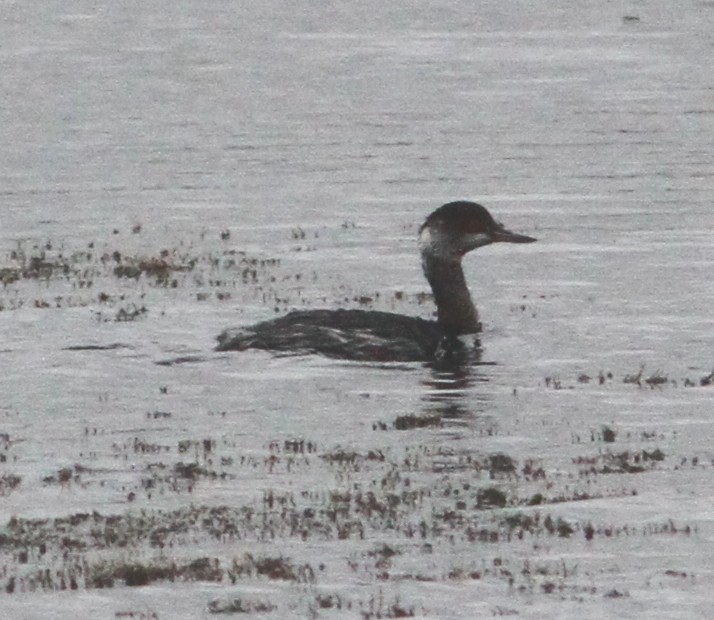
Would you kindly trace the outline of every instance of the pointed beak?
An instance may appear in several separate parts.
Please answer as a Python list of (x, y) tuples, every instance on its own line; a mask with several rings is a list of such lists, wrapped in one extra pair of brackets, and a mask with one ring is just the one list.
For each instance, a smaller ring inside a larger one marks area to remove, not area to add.
[(498, 228), (490, 233), (493, 242), (525, 243), (531, 243), (536, 241), (536, 239), (529, 236), (524, 235), (512, 232), (504, 228)]

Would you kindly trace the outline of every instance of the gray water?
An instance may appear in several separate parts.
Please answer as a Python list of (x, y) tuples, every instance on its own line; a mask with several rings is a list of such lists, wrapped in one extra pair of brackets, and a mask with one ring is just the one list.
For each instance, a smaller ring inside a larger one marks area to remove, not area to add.
[[(258, 506), (267, 489), (290, 490), (305, 501), (307, 490), (372, 488), (387, 469), (434, 493), (458, 482), (473, 490), (490, 482), (452, 467), (454, 459), (508, 454), (521, 468), (534, 461), (548, 473), (544, 482), (507, 479), (510, 512), (551, 514), (575, 527), (573, 547), (558, 538), (531, 543), (470, 546), (435, 538), (430, 554), (411, 540), (375, 527), (361, 539), (252, 541), (251, 553), (329, 565), (306, 592), (268, 580), (108, 589), (98, 603), (91, 591), (0, 594), (0, 610), (53, 609), (60, 617), (152, 609), (160, 617), (208, 617), (207, 602), (221, 595), (273, 601), (276, 617), (308, 615), (315, 591), (339, 594), (366, 614), (378, 591), (427, 617), (459, 617), (460, 613), (611, 617), (660, 612), (662, 617), (707, 617), (712, 581), (711, 437), (712, 391), (699, 381), (713, 370), (714, 118), (714, 2), (631, 2), (367, 3), (344, 8), (305, 3), (93, 2), (4, 2), (0, 31), (0, 248), (3, 267), (20, 274), (32, 256), (73, 267), (7, 281), (0, 290), (0, 433), (6, 433), (0, 476), (20, 476), (18, 486), (0, 485), (0, 520), (97, 512), (123, 515), (198, 506)], [(261, 352), (221, 355), (210, 352), (217, 332), (298, 307), (369, 307), (428, 317), (432, 313), (413, 238), (428, 212), (453, 199), (478, 200), (511, 229), (539, 238), (538, 244), (480, 249), (465, 260), (466, 275), (484, 323), (484, 366), (446, 377), (420, 365), (372, 366), (312, 358), (276, 358)], [(205, 459), (227, 479), (200, 479), (190, 491), (176, 483), (150, 496), (142, 485), (152, 467)], [(162, 250), (177, 269), (175, 286), (115, 276), (112, 255), (159, 257)], [(587, 523), (645, 532), (671, 520), (698, 533), (693, 537), (616, 537), (594, 545), (581, 534)], [(523, 561), (580, 568), (541, 578), (561, 584), (554, 594), (546, 582), (509, 583), (484, 569), (497, 560), (523, 576)], [(309, 465), (276, 472), (266, 465), (274, 444), (299, 438), (317, 444)], [(610, 453), (637, 455), (657, 449), (665, 456), (642, 472), (582, 473)], [(386, 542), (398, 550), (389, 581), (347, 567), (373, 559), (375, 544)], [(182, 557), (242, 557), (244, 543), (222, 548), (181, 540), (174, 553)], [(443, 416), (441, 427), (399, 432), (377, 430), (402, 415)], [(364, 460), (360, 470), (335, 472), (323, 466), (337, 450), (353, 450)], [(21, 579), (48, 559), (17, 566), (17, 549), (7, 544), (0, 551)], [(216, 441), (213, 457), (180, 450), (178, 441)], [(455, 557), (464, 571), (480, 566), (481, 581), (453, 580)], [(67, 466), (82, 474), (65, 485), (45, 481)], [(188, 355), (203, 361), (166, 367), (153, 362)], [(103, 351), (66, 351), (66, 346), (121, 344)], [(544, 508), (526, 508), (527, 497), (537, 492), (547, 498)], [(415, 452), (430, 464), (401, 472)], [(244, 277), (241, 259), (258, 261), (257, 274)], [(156, 551), (137, 542), (138, 556), (156, 561)], [(163, 448), (157, 452), (137, 452), (135, 439)], [(641, 387), (622, 381), (642, 368)], [(133, 321), (117, 321), (118, 313), (140, 310)], [(603, 441), (603, 427), (616, 430), (616, 442)], [(427, 521), (442, 508), (420, 507)], [(123, 552), (95, 551), (104, 562)], [(650, 389), (645, 378), (667, 378)], [(415, 565), (431, 579), (414, 579)]]

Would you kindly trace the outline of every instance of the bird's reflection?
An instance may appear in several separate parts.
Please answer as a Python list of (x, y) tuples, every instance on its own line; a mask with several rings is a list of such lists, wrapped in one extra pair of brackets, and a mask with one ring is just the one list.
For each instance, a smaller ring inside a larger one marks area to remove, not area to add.
[(481, 358), (481, 351), (469, 351), (468, 355), (451, 356), (434, 362), (428, 365), (432, 374), (420, 382), (426, 389), (422, 397), (423, 409), (424, 413), (430, 415), (439, 415), (443, 418), (452, 419), (465, 418), (482, 412), (487, 404), (487, 397), (479, 395), (474, 386), (488, 381), (487, 375), (483, 372), (484, 366), (491, 366), (492, 362), (484, 362)]

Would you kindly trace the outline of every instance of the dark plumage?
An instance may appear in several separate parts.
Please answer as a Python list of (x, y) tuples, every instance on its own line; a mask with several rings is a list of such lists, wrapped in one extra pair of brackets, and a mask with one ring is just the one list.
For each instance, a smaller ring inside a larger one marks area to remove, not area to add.
[(249, 348), (264, 349), (286, 354), (320, 354), (335, 358), (378, 361), (408, 361), (432, 359), (443, 334), (437, 322), (388, 312), (338, 309), (334, 310), (314, 310), (294, 311), (279, 318), (262, 322), (246, 328), (225, 331), (219, 335), (217, 350), (244, 350)]

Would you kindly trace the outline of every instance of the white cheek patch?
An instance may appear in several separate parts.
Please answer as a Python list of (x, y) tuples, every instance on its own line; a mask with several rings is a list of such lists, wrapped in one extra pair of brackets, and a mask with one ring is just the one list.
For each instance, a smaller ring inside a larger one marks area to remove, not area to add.
[(494, 241), (488, 234), (482, 233), (470, 234), (466, 233), (456, 236), (445, 234), (440, 230), (436, 230), (425, 227), (420, 233), (418, 238), (420, 251), (431, 256), (449, 259), (459, 258), (471, 250), (490, 244)]
[(471, 249), (474, 249), (492, 243), (492, 238), (488, 235), (484, 233), (478, 233), (476, 234), (469, 235), (469, 245)]

